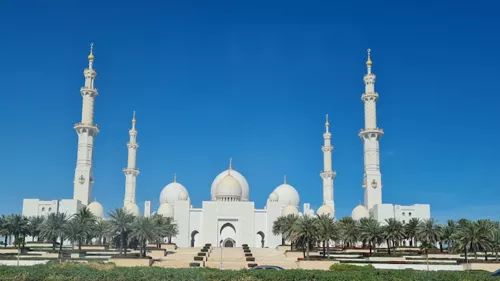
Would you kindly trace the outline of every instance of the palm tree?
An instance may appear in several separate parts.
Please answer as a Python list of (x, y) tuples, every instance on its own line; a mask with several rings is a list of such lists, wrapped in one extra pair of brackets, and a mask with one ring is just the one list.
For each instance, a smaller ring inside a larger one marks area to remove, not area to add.
[(83, 225), (79, 220), (74, 217), (70, 220), (69, 220), (66, 226), (65, 231), (65, 237), (67, 237), (71, 242), (73, 250), (74, 248), (75, 241), (77, 241), (79, 245), (79, 250), (81, 250), (81, 241), (86, 238), (87, 232)]
[(426, 240), (422, 240), (422, 242), (420, 246), (420, 249), (423, 250), (426, 256), (427, 271), (429, 271), (429, 265), (428, 254), (429, 250), (434, 249), (435, 247), (435, 245), (430, 242)]
[(82, 242), (90, 236), (91, 236), (94, 230), (96, 222), (96, 218), (90, 210), (86, 206), (77, 212), (72, 219), (72, 225), (74, 228), (74, 233), (77, 234), (75, 237), (78, 244), (78, 249), (81, 250)]
[(7, 245), (7, 240), (9, 235), (10, 235), (9, 231), (7, 227), (7, 217), (4, 215), (3, 214), (0, 218), (0, 235), (4, 237), (4, 247), (8, 246)]
[(360, 239), (368, 242), (369, 243), (370, 255), (372, 254), (372, 248), (375, 247), (382, 242), (383, 234), (383, 230), (378, 221), (372, 218), (368, 218), (360, 221), (359, 232), (359, 237)]
[(453, 236), (456, 230), (456, 228), (455, 221), (451, 220), (448, 220), (446, 225), (442, 226), (441, 241), (447, 244), (448, 253), (449, 252), (453, 252), (454, 241), (453, 240)]
[(153, 240), (155, 237), (154, 225), (153, 220), (147, 217), (136, 217), (132, 223), (130, 227), (130, 234), (128, 237), (129, 241), (136, 239), (138, 241), (140, 249), (140, 256), (142, 257), (146, 255), (146, 244), (148, 240)]
[(425, 250), (426, 259), (428, 259), (428, 251), (431, 247), (431, 245), (435, 245), (439, 240), (442, 235), (441, 232), (442, 232), (440, 227), (433, 218), (421, 221), (417, 227), (416, 233), (416, 237), (421, 243), (421, 248)]
[(497, 261), (499, 260), (498, 255), (499, 250), (500, 252), (500, 227), (498, 223), (496, 223), (495, 226), (491, 232), (489, 237), (490, 243), (491, 251), (495, 252), (495, 260)]
[(95, 226), (93, 229), (93, 236), (97, 238), (97, 243), (100, 245), (105, 244), (109, 226), (108, 225), (108, 221), (100, 219), (102, 220), (96, 220)]
[(403, 224), (399, 221), (394, 218), (390, 218), (385, 220), (386, 224), (383, 228), (383, 238), (386, 240), (388, 252), (389, 256), (391, 254), (390, 247), (391, 242), (392, 242), (392, 246), (395, 247), (397, 242), (404, 238), (404, 234), (405, 236), (404, 228)]
[(29, 217), (28, 230), (28, 232), (31, 237), (33, 242), (37, 236), (37, 239), (40, 233), (40, 227), (44, 220), (44, 218), (40, 216)]
[(491, 235), (495, 227), (495, 225), (491, 220), (487, 219), (482, 219), (477, 221), (477, 225), (481, 233), (486, 236), (484, 240), (485, 240), (485, 242), (481, 247), (485, 254), (485, 261), (489, 260), (488, 259), (487, 252), (489, 251), (487, 250), (491, 248)]
[[(24, 238), (28, 232), (28, 224), (29, 222), (27, 218), (21, 215), (15, 214), (7, 216), (6, 223), (6, 227), (9, 233), (14, 236), (15, 240), (18, 245), (19, 250), (21, 246), (24, 246)], [(18, 243), (21, 242), (21, 244)]]
[(490, 244), (488, 235), (481, 226), (477, 222), (465, 220), (460, 220), (457, 228), (457, 232), (454, 235), (460, 249), (465, 251), (465, 259), (468, 263), (468, 251), (473, 250), (476, 260), (477, 258), (477, 253), (480, 249), (489, 248)]
[(122, 250), (124, 250), (123, 252), (126, 256), (126, 247), (127, 249), (126, 241), (126, 237), (131, 228), (131, 225), (134, 219), (134, 216), (123, 209), (119, 208), (108, 214), (109, 221), (108, 219), (109, 225), (109, 232), (113, 237), (120, 236), (119, 251), (120, 255), (122, 255)]
[(355, 220), (350, 217), (344, 217), (339, 220), (338, 224), (340, 237), (343, 242), (343, 243), (347, 244), (347, 247), (354, 245), (355, 245), (358, 240), (359, 232), (359, 228), (358, 224)]
[(174, 237), (179, 233), (178, 226), (175, 222), (174, 222), (172, 217), (169, 217), (165, 218), (165, 227), (167, 231), (165, 232), (167, 233), (166, 237), (168, 237), (168, 243), (171, 244), (171, 240), (173, 236)]
[(324, 215), (318, 215), (315, 221), (317, 225), (318, 238), (323, 244), (323, 257), (325, 257), (327, 252), (329, 253), (329, 245), (331, 240), (337, 240), (339, 235), (338, 234), (338, 229), (330, 215), (322, 214)]
[(420, 223), (420, 219), (416, 218), (411, 218), (405, 226), (405, 234), (407, 238), (408, 240), (409, 238), (410, 247), (416, 246), (417, 244), (417, 240), (416, 236), (417, 228)]
[(287, 221), (286, 216), (280, 216), (273, 222), (273, 226), (272, 230), (273, 234), (277, 236), (280, 235), (282, 240), (281, 245), (285, 245), (286, 237), (285, 235), (289, 228), (287, 224)]
[(318, 231), (316, 222), (314, 217), (306, 215), (304, 215), (297, 218), (295, 222), (292, 226), (291, 235), (291, 241), (302, 245), (303, 248), (304, 258), (310, 259), (309, 258), (310, 245), (315, 242), (315, 239), (318, 235)]
[(58, 237), (60, 240), (59, 255), (62, 251), (62, 247), (65, 235), (67, 231), (68, 218), (65, 213), (50, 213), (40, 227), (40, 236), (44, 239), (52, 241), (53, 245), (53, 250), (55, 251), (57, 241)]

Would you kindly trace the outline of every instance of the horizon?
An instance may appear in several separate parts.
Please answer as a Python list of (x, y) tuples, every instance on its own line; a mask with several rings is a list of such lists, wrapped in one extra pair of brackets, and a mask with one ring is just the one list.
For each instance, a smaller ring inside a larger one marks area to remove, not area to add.
[[(433, 11), (429, 11), (412, 2), (392, 6), (386, 3), (363, 9), (352, 3), (335, 4), (319, 1), (301, 5), (257, 2), (252, 5), (219, 1), (209, 4), (193, 1), (178, 4), (155, 1), (138, 5), (53, 1), (25, 6), (18, 3), (6, 3), (0, 13), (0, 22), (13, 27), (2, 31), (4, 62), (0, 77), (5, 96), (0, 116), (5, 134), (0, 142), (4, 148), (4, 160), (0, 165), (4, 185), (0, 208), (0, 214), (21, 213), (23, 199), (59, 200), (73, 198), (73, 179), (76, 160), (77, 136), (71, 125), (80, 121), (82, 100), (79, 90), (85, 82), (82, 73), (87, 64), (90, 42), (94, 43), (97, 95), (94, 120), (101, 128), (95, 140), (93, 200), (101, 202), (106, 213), (123, 205), (125, 178), (122, 170), (127, 164), (127, 142), (133, 111), (137, 112), (137, 166), (141, 172), (137, 179), (136, 200), (142, 214), (145, 200), (151, 200), (151, 212), (158, 210), (160, 191), (176, 177), (188, 190), (193, 207), (200, 208), (203, 201), (210, 201), (210, 186), (217, 175), (227, 169), (231, 157), (233, 167), (248, 180), (251, 200), (261, 210), (270, 194), (287, 177), (287, 182), (296, 188), (300, 196), (300, 211), (306, 202), (316, 211), (322, 204), (322, 182), (319, 174), (323, 167), (322, 151), (325, 115), (329, 115), (333, 146), (332, 165), (337, 174), (334, 184), (336, 217), (349, 216), (363, 196), (363, 144), (357, 134), (364, 126), (364, 111), (360, 96), (364, 91), (363, 76), (366, 72), (366, 50), (370, 48), (379, 99), (377, 103), (377, 125), (385, 131), (380, 141), (380, 162), (383, 186), (382, 202), (396, 205), (431, 204), (431, 217), (441, 222), (458, 218), (500, 220), (500, 207), (491, 194), (498, 184), (494, 176), (500, 167), (496, 125), (498, 96), (496, 81), (500, 59), (494, 47), (500, 40), (493, 35), (499, 20), (493, 16), (497, 3), (472, 6), (454, 2), (456, 13), (448, 13), (448, 2), (433, 3)], [(373, 22), (372, 14), (383, 19)]]

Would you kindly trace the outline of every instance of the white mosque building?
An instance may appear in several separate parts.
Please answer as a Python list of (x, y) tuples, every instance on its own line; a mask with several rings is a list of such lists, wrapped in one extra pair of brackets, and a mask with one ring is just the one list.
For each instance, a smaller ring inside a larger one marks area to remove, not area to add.
[[(332, 160), (331, 156), (333, 149), (327, 116), (323, 135), (324, 143), (322, 149), (324, 157), (323, 170), (320, 174), (323, 182), (323, 205), (315, 212), (310, 207), (310, 203), (304, 203), (300, 213), (300, 196), (296, 189), (285, 181), (271, 192), (263, 209), (258, 209), (250, 199), (250, 186), (244, 176), (233, 168), (230, 159), (229, 168), (216, 176), (211, 185), (211, 200), (202, 202), (201, 207), (195, 208), (190, 199), (188, 189), (178, 182), (174, 174), (174, 181), (163, 188), (160, 194), (160, 206), (155, 213), (172, 218), (178, 226), (179, 234), (171, 240), (180, 247), (199, 247), (206, 243), (226, 247), (236, 247), (246, 243), (251, 247), (275, 247), (281, 244), (281, 237), (273, 235), (272, 230), (273, 223), (279, 216), (326, 214), (335, 220), (334, 183), (336, 172), (332, 170)], [(80, 90), (83, 99), (82, 120), (73, 126), (78, 136), (77, 162), (74, 179), (74, 199), (43, 201), (39, 199), (23, 199), (23, 216), (42, 216), (56, 212), (64, 212), (71, 216), (86, 205), (98, 218), (104, 219), (104, 207), (96, 201), (91, 202), (93, 179), (93, 144), (99, 128), (94, 122), (94, 103), (98, 93), (94, 84), (97, 73), (93, 67), (94, 59), (92, 44), (89, 57), (89, 67), (84, 69), (85, 84)], [(356, 220), (371, 217), (382, 223), (388, 218), (395, 218), (406, 223), (410, 218), (430, 219), (430, 206), (426, 204), (403, 206), (382, 203), (382, 185), (379, 161), (379, 141), (384, 132), (376, 125), (376, 103), (379, 97), (374, 88), (375, 76), (371, 71), (372, 63), (368, 50), (367, 73), (364, 77), (365, 91), (362, 95), (365, 109), (365, 127), (359, 133), (364, 145), (364, 177), (362, 186), (364, 190), (364, 204), (360, 204), (353, 209), (352, 216)], [(136, 180), (140, 170), (136, 166), (136, 155), (138, 147), (135, 111), (132, 121), (132, 127), (129, 131), (128, 154), (127, 168), (123, 169), (125, 176), (125, 186), (124, 209), (136, 216), (141, 215), (136, 200)], [(143, 216), (151, 216), (151, 201), (145, 201)]]

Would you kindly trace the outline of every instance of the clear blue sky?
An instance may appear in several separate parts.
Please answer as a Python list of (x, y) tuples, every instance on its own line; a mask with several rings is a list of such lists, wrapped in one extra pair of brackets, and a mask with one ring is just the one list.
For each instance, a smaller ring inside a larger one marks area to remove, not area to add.
[(314, 209), (322, 204), (321, 179), (324, 114), (330, 114), (334, 150), (333, 165), (338, 174), (335, 184), (335, 198), (338, 216), (348, 215), (363, 197), (362, 183), (363, 167), (362, 143), (356, 133), (365, 125), (361, 99), (367, 47), (373, 50), (373, 70), (377, 77), (376, 89), (380, 96), (378, 107), (378, 125), (386, 131), (380, 143), (384, 202), (399, 204), (430, 203), (433, 217), (440, 219), (467, 217), (500, 219), (497, 191), (500, 187), (497, 178), (500, 168), (498, 109), (500, 98), (498, 87), (500, 59), (497, 12), (500, 6), (490, 1), (406, 1), (150, 1), (31, 1), (2, 1), (0, 5), (1, 95), (1, 180), (0, 213), (21, 212), (23, 198), (61, 199), (73, 197), (73, 178), (76, 159), (77, 136), (72, 127), (81, 117), (81, 85), (90, 41), (95, 43), (98, 95), (95, 106), (95, 121), (102, 128), (95, 141), (94, 195), (108, 211), (122, 205), (125, 179), (122, 170), (126, 165), (128, 133), (132, 111), (137, 110), (139, 136), (137, 200), (141, 209), (145, 200), (152, 200), (154, 210), (158, 207), (159, 193), (173, 178), (174, 171), (187, 188), (195, 207), (201, 207), (201, 200), (209, 200), (211, 182), (217, 174), (227, 168), (229, 158), (233, 157), (234, 168), (246, 177), (250, 185), (250, 197), (261, 209), (271, 191), (282, 182), (284, 173), (300, 193), (301, 203), (310, 202)]

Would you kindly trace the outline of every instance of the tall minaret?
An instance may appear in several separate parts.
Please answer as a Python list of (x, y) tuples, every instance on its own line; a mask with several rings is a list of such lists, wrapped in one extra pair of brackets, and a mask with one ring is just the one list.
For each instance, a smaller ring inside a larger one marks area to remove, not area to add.
[(92, 184), (94, 183), (93, 172), (93, 153), (94, 139), (99, 131), (99, 127), (94, 122), (94, 102), (98, 92), (94, 85), (96, 75), (96, 71), (93, 68), (94, 55), (93, 54), (93, 44), (90, 45), (90, 53), (88, 57), (89, 67), (84, 69), (85, 85), (80, 90), (83, 99), (82, 112), (82, 121), (74, 125), (74, 128), (78, 135), (78, 142), (77, 163), (75, 171), (74, 184), (74, 199), (80, 200), (83, 205), (88, 205), (91, 199), (92, 191)]
[(132, 122), (132, 127), (129, 131), (130, 140), (127, 144), (128, 150), (128, 163), (127, 167), (123, 171), (125, 175), (126, 179), (125, 193), (124, 206), (128, 203), (136, 203), (136, 179), (139, 173), (139, 169), (136, 168), (136, 154), (138, 146), (136, 139), (138, 132), (135, 127), (136, 121), (135, 114), (134, 110)]
[(366, 63), (367, 69), (367, 74), (364, 75), (365, 91), (362, 95), (362, 101), (364, 102), (365, 110), (365, 129), (362, 129), (359, 134), (364, 144), (364, 178), (363, 182), (364, 194), (364, 205), (369, 210), (375, 205), (382, 203), (382, 187), (379, 157), (379, 141), (384, 132), (376, 124), (376, 103), (378, 99), (378, 94), (375, 92), (374, 87), (376, 76), (371, 72), (372, 64), (370, 54), (371, 50), (368, 48), (368, 58)]
[(324, 157), (324, 168), (320, 175), (323, 180), (323, 204), (327, 205), (331, 207), (335, 215), (334, 194), (334, 180), (336, 175), (336, 171), (332, 171), (332, 155), (333, 147), (331, 144), (331, 134), (329, 130), (330, 123), (329, 125), (328, 115), (326, 115), (325, 129), (325, 133), (323, 134), (324, 142), (322, 149)]

